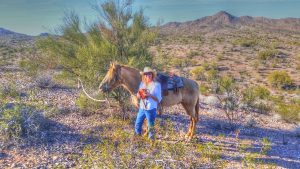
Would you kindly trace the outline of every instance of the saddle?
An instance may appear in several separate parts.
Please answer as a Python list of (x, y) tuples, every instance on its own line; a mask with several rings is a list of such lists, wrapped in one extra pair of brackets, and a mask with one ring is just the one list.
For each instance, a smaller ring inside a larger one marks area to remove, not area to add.
[(183, 87), (183, 82), (182, 78), (176, 75), (172, 76), (172, 77), (167, 75), (163, 73), (158, 73), (156, 77), (156, 81), (160, 82), (161, 84), (163, 95), (163, 96), (167, 96), (169, 90), (173, 90), (175, 92), (173, 93), (178, 93), (179, 89), (179, 88)]

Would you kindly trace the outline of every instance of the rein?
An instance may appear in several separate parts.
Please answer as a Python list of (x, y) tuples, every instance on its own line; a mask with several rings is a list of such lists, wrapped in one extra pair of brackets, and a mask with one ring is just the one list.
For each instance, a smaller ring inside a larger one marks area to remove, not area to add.
[[(84, 87), (80, 78), (78, 78), (78, 82), (80, 83), (81, 87), (82, 88), (84, 93), (86, 96), (94, 101), (99, 102), (108, 102), (109, 103), (107, 96), (105, 96), (105, 100), (99, 100), (92, 97), (87, 93)], [(78, 87), (79, 88), (80, 88), (79, 84)]]

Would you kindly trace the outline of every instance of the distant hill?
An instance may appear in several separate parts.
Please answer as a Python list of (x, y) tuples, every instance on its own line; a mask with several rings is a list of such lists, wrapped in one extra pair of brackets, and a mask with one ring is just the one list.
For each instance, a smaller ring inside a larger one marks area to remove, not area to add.
[(14, 32), (10, 30), (8, 30), (4, 28), (0, 28), (0, 36), (21, 36), (25, 37), (23, 36), (31, 37), (28, 35)]
[(16, 33), (9, 30), (2, 28), (0, 28), (0, 36), (9, 35), (14, 34)]
[(265, 29), (275, 31), (273, 30), (280, 31), (291, 31), (300, 32), (300, 19), (296, 18), (271, 19), (270, 18), (260, 17), (242, 16), (240, 17), (234, 16), (224, 11), (221, 11), (216, 14), (212, 16), (207, 16), (193, 21), (181, 22), (170, 22), (166, 24), (161, 26), (161, 33), (166, 34), (183, 33), (188, 34), (206, 31), (209, 30), (232, 29), (248, 27)]
[(36, 37), (24, 34), (14, 32), (10, 30), (4, 28), (0, 28), (0, 44), (12, 47), (16, 47), (20, 46), (20, 45), (24, 47), (27, 46), (32, 46), (34, 43)]

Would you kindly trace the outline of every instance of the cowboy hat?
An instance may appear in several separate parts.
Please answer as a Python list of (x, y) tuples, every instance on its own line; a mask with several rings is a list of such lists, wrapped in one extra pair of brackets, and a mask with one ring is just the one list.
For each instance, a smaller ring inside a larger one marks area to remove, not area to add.
[(156, 74), (156, 70), (149, 67), (145, 67), (143, 71), (140, 72), (141, 75), (144, 75), (146, 73), (151, 73)]

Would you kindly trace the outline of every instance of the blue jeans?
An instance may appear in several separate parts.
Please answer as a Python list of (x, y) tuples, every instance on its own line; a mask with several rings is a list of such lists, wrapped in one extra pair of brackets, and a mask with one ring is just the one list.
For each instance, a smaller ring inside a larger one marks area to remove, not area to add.
[(154, 139), (155, 134), (154, 123), (156, 116), (156, 110), (155, 108), (150, 110), (145, 110), (140, 108), (138, 112), (135, 124), (135, 132), (137, 135), (141, 135), (142, 130), (142, 126), (145, 118), (147, 118), (148, 124), (148, 131), (149, 137), (150, 139)]

